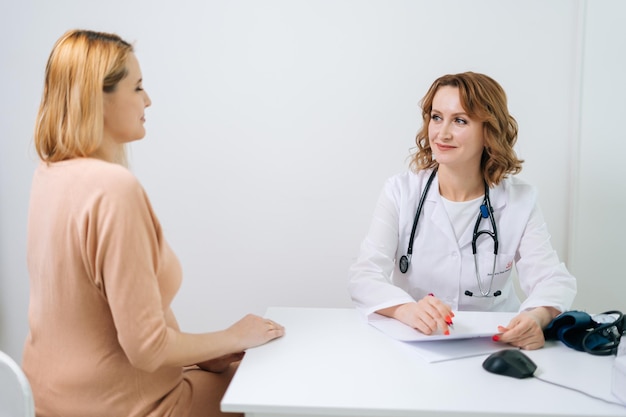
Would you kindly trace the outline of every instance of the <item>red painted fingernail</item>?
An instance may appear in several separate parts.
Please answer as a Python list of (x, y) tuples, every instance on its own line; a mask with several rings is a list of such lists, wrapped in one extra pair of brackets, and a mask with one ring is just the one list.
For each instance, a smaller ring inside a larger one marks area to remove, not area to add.
[(432, 293), (428, 293), (428, 296), (434, 296), (434, 294)]
[(498, 335), (494, 335), (492, 338), (493, 341), (498, 342), (500, 340), (500, 336)]
[(449, 335), (450, 333), (449, 329), (448, 331), (447, 329), (444, 333), (444, 335)]
[(450, 321), (452, 321), (450, 316), (446, 316), (444, 320), (449, 324), (452, 322)]

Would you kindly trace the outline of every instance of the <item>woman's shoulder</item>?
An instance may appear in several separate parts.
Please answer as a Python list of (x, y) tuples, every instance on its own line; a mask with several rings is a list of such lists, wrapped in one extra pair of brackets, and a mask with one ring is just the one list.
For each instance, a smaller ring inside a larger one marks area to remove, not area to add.
[(96, 178), (100, 178), (103, 182), (118, 183), (138, 184), (138, 181), (134, 174), (127, 168), (119, 164), (93, 158), (76, 158), (76, 168), (84, 171), (86, 175)]
[(118, 195), (122, 197), (128, 196), (129, 193), (143, 193), (143, 189), (140, 183), (134, 174), (127, 168), (121, 165), (93, 158), (76, 158), (49, 164), (42, 163), (39, 168), (40, 172), (47, 174), (48, 178), (52, 179), (61, 186), (66, 182), (71, 183), (74, 191), (89, 194), (95, 193), (113, 196)]
[(119, 164), (98, 160), (88, 159), (84, 162), (90, 166), (92, 176), (91, 181), (96, 187), (101, 189), (103, 193), (111, 198), (129, 199), (133, 197), (144, 198), (144, 189), (135, 175), (127, 168)]

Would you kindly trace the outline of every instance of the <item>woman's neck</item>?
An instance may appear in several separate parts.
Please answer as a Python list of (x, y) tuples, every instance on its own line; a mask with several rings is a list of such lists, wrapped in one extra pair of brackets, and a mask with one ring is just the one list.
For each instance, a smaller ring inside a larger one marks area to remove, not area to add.
[(94, 158), (100, 159), (105, 161), (119, 164), (125, 166), (127, 166), (126, 154), (124, 145), (117, 144), (107, 140), (103, 140), (101, 146), (93, 153), (90, 156)]
[(472, 173), (465, 172), (461, 174), (453, 172), (444, 168), (440, 167), (438, 171), (438, 178), (440, 195), (448, 200), (460, 202), (472, 200), (484, 195), (484, 180), (481, 172), (479, 171)]

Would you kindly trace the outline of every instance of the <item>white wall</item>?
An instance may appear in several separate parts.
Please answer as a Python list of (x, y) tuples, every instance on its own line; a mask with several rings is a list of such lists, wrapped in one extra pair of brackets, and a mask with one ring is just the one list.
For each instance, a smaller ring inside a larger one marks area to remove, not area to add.
[(580, 123), (581, 141), (577, 157), (578, 181), (573, 201), (570, 267), (580, 277), (577, 307), (593, 311), (620, 310), (626, 313), (626, 277), (624, 272), (623, 261), (626, 254), (624, 239), (626, 235), (626, 222), (623, 217), (626, 212), (626, 165), (624, 159), (626, 155), (626, 130), (623, 125), (626, 112), (626, 85), (623, 80), (626, 73), (626, 31), (622, 17), (626, 14), (626, 2), (618, 0), (588, 1), (588, 7), (584, 53), (582, 96), (582, 109)]
[[(0, 291), (0, 349), (19, 359), (27, 327), (28, 278), (25, 266), (25, 237), (29, 184), (36, 160), (32, 147), (32, 129), (40, 96), (45, 62), (55, 40), (68, 28), (81, 27), (115, 32), (135, 43), (152, 106), (147, 112), (147, 138), (132, 146), (132, 168), (148, 191), (169, 240), (184, 264), (185, 280), (173, 307), (185, 331), (213, 330), (227, 326), (247, 312), (262, 314), (268, 306), (351, 306), (346, 290), (347, 270), (366, 231), (381, 186), (388, 176), (406, 169), (408, 153), (420, 124), (418, 101), (435, 78), (445, 73), (473, 70), (490, 74), (507, 89), (511, 110), (521, 124), (518, 152), (527, 160), (522, 176), (539, 187), (542, 205), (559, 255), (567, 259), (572, 161), (576, 161), (580, 82), (581, 1), (462, 1), (339, 1), (245, 0), (223, 1), (181, 0), (177, 2), (112, 0), (107, 2), (25, 0), (11, 3), (11, 13), (0, 13)], [(594, 167), (596, 160), (591, 157), (584, 166)]]

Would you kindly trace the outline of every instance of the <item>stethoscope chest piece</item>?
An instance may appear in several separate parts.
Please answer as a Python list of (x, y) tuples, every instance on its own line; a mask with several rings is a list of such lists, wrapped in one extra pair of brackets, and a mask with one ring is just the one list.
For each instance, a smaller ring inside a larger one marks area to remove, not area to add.
[(404, 255), (400, 258), (399, 263), (399, 268), (402, 273), (406, 273), (408, 271), (409, 263), (410, 265), (410, 260), (408, 256), (406, 255)]

